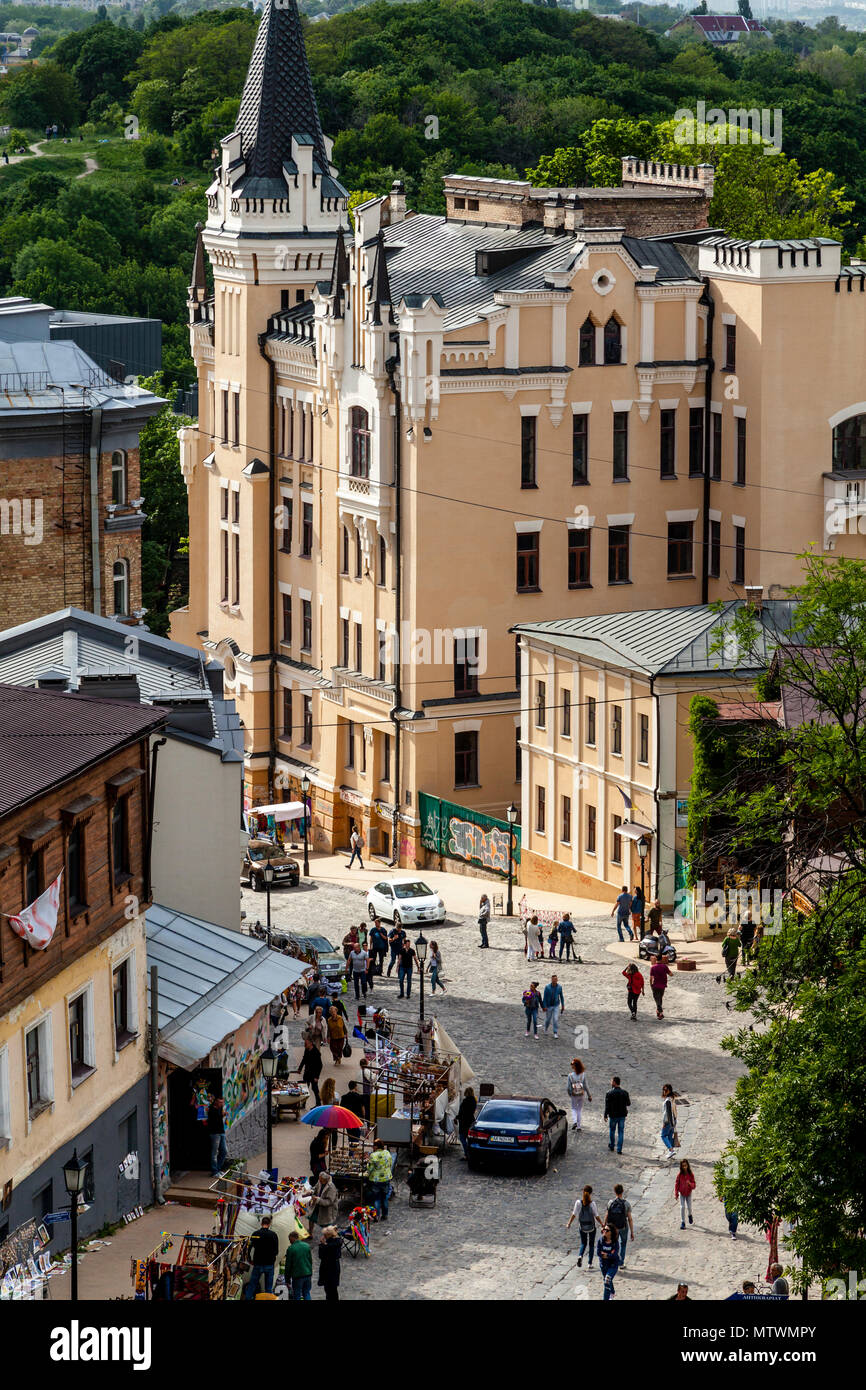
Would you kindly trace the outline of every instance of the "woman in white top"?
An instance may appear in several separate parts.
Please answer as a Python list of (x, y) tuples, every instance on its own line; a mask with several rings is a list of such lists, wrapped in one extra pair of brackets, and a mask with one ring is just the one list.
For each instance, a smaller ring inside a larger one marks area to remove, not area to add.
[(597, 1230), (602, 1224), (596, 1204), (592, 1199), (592, 1186), (585, 1186), (580, 1200), (575, 1203), (572, 1213), (566, 1226), (568, 1230), (574, 1220), (578, 1220), (581, 1242), (580, 1252), (577, 1263), (580, 1268), (582, 1264), (582, 1259), (588, 1243), (589, 1247), (589, 1267), (592, 1267)]
[(582, 1109), (585, 1100), (592, 1101), (588, 1086), (588, 1080), (582, 1060), (576, 1057), (572, 1059), (572, 1069), (569, 1074), (567, 1082), (567, 1090), (571, 1102), (572, 1122), (572, 1131), (581, 1132)]

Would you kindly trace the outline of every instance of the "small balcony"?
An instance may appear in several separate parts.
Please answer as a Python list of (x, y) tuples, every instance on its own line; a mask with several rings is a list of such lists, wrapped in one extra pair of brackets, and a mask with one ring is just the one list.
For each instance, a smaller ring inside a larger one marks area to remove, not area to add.
[(136, 498), (125, 504), (108, 503), (105, 508), (104, 530), (107, 534), (140, 531), (146, 519), (146, 514), (142, 511), (144, 498)]
[(852, 470), (833, 470), (824, 474), (824, 511), (823, 550), (834, 550), (838, 536), (854, 535), (866, 536), (866, 470)]

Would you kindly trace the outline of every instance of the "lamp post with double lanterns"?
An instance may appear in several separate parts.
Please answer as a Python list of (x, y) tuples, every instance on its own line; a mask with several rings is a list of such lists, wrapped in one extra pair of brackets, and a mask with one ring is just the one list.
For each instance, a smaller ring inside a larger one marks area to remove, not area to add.
[(424, 1008), (424, 996), (425, 968), (427, 955), (428, 943), (422, 932), (420, 931), (415, 943), (415, 952), (419, 962), (420, 972), (420, 1021), (423, 1022), (425, 1017)]
[(304, 876), (309, 876), (310, 872), (308, 848), (308, 814), (309, 796), (311, 789), (311, 781), (309, 777), (305, 775), (301, 781), (301, 787), (304, 806), (303, 825), (303, 843), (304, 853), (303, 868)]
[(646, 837), (642, 836), (637, 842), (636, 846), (640, 862), (641, 884), (641, 936), (643, 937), (645, 933), (645, 863), (649, 847), (649, 843)]
[(516, 805), (512, 802), (507, 809), (506, 813), (509, 827), (508, 881), (506, 915), (510, 917), (513, 916), (513, 863), (514, 829), (519, 814)]
[(75, 1149), (72, 1156), (62, 1168), (66, 1191), (70, 1199), (71, 1243), (71, 1268), (70, 1301), (78, 1301), (78, 1263), (77, 1256), (78, 1234), (78, 1216), (79, 1198), (83, 1194), (87, 1168), (87, 1163), (79, 1159)]
[(275, 871), (273, 865), (270, 861), (266, 861), (262, 871), (266, 892), (266, 910), (267, 940), (268, 947), (271, 948), (271, 890), (275, 875)]
[(278, 1064), (278, 1058), (270, 1045), (260, 1056), (261, 1070), (266, 1083), (267, 1105), (267, 1140), (266, 1163), (269, 1175), (273, 1167), (272, 1142), (272, 1087)]

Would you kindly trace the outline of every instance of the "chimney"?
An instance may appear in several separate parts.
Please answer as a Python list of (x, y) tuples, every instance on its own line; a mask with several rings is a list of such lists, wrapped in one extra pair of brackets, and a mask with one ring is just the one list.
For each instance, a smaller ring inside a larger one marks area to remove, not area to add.
[(758, 614), (762, 613), (763, 599), (763, 586), (744, 585), (745, 600), (746, 604)]
[(389, 197), (390, 224), (392, 224), (405, 220), (406, 214), (406, 199), (404, 183), (400, 180), (395, 180), (392, 184)]

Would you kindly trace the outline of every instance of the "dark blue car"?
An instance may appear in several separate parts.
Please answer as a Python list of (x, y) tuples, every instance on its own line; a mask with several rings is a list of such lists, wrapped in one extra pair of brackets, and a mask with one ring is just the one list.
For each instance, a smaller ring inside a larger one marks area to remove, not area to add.
[(549, 1100), (517, 1096), (502, 1096), (488, 1099), (480, 1108), (467, 1135), (469, 1168), (476, 1170), (493, 1164), (547, 1172), (553, 1154), (564, 1154), (567, 1147), (568, 1130), (566, 1113)]

